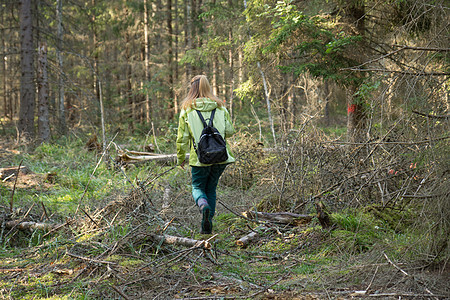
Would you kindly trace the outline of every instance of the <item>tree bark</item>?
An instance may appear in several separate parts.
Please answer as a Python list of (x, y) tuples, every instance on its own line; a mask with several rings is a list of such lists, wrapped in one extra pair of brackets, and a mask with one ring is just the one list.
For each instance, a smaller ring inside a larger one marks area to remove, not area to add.
[(32, 18), (32, 13), (31, 0), (20, 0), (20, 21), (21, 43), (21, 70), (20, 101), (19, 124), (18, 124), (20, 136), (26, 140), (34, 138), (35, 135), (34, 130), (35, 90), (34, 77), (34, 56), (33, 41)]
[(173, 236), (169, 235), (159, 235), (151, 233), (149, 234), (151, 238), (158, 242), (162, 242), (166, 244), (171, 244), (184, 246), (191, 247), (198, 247), (210, 250), (212, 247), (211, 243), (210, 243), (206, 240), (198, 240), (182, 237)]
[[(3, 115), (6, 118), (8, 118), (8, 85), (7, 87), (8, 80), (8, 76), (7, 71), (8, 73), (7, 64), (7, 57), (5, 53), (3, 58), (2, 56), (2, 62), (3, 84), (3, 101), (4, 103), (3, 110), (4, 108)], [(3, 28), (1, 32), (1, 43), (2, 47), (6, 53), (7, 46), (6, 43), (6, 35), (5, 37), (6, 30)], [(5, 24), (4, 15), (4, 11), (6, 10), (2, 10), (0, 13), (1, 15), (0, 24)], [(12, 115), (11, 118), (12, 120)]]
[(92, 20), (91, 18), (92, 26), (92, 43), (93, 49), (92, 47), (93, 53), (93, 78), (92, 84), (93, 88), (93, 92), (95, 96), (95, 100), (99, 101), (99, 95), (100, 93), (98, 83), (99, 82), (98, 75), (98, 63), (99, 57), (97, 48), (98, 46), (98, 41), (96, 23), (97, 23), (96, 18), (96, 9), (95, 11), (96, 4), (96, 0), (92, 0)]
[[(149, 25), (148, 23), (149, 17), (148, 4), (147, 0), (144, 0), (144, 62), (145, 84), (149, 85), (150, 80), (150, 66), (149, 62), (150, 54), (149, 29)], [(147, 123), (150, 124), (152, 119), (151, 114), (151, 106), (149, 94), (149, 90), (145, 90), (145, 104), (146, 110), (145, 114)]]
[(328, 80), (325, 80), (324, 83), (324, 95), (325, 99), (324, 114), (324, 120), (326, 125), (329, 126), (330, 124), (330, 120), (329, 103), (330, 99), (329, 84)]
[[(233, 114), (233, 104), (234, 84), (235, 86), (234, 77), (234, 69), (233, 48), (233, 26), (230, 26), (228, 35), (228, 39), (230, 44), (228, 52), (229, 66), (229, 77), (230, 79), (228, 83), (229, 85), (229, 105), (228, 105), (230, 113), (231, 118), (232, 120)], [(232, 0), (228, 0), (228, 5), (230, 10), (234, 9), (233, 8), (233, 2)]]
[[(364, 139), (364, 131), (366, 120), (366, 116), (364, 110), (364, 99), (360, 99), (356, 100), (354, 95), (358, 91), (359, 87), (357, 84), (352, 84), (347, 89), (347, 110), (348, 114), (347, 117), (347, 136), (349, 142), (362, 142)], [(364, 37), (365, 33), (365, 10), (363, 2), (355, 1), (346, 1), (348, 2), (344, 9), (345, 17), (349, 24), (356, 25), (354, 34)], [(364, 38), (360, 43), (361, 49), (353, 54), (355, 60), (361, 63), (365, 55), (367, 55), (365, 51), (361, 51), (364, 49)]]
[[(128, 116), (128, 129), (132, 132), (134, 132), (135, 112), (135, 104), (133, 96), (132, 83), (132, 74), (131, 51), (130, 47), (131, 40), (129, 31), (127, 30), (125, 34), (125, 57), (126, 79), (126, 97), (128, 100), (129, 115)], [(129, 14), (128, 8), (125, 8), (124, 18), (128, 18)]]
[[(179, 22), (178, 5), (179, 1), (175, 1), (174, 9), (175, 17), (175, 25), (174, 32), (175, 30), (174, 36), (175, 40), (174, 53), (174, 57), (175, 61), (174, 66), (174, 72), (175, 76), (174, 80), (175, 82), (179, 82), (179, 68), (178, 64), (179, 58), (178, 59), (179, 47)], [(178, 93), (174, 92), (174, 114), (178, 114), (179, 109), (178, 104)]]
[(357, 89), (358, 88), (354, 86), (350, 86), (346, 91), (347, 95), (347, 137), (349, 142), (354, 143), (358, 143), (363, 141), (365, 125), (366, 120), (365, 115), (364, 108), (363, 104), (354, 101), (354, 94)]
[[(192, 22), (192, 1), (194, 0), (186, 0), (185, 3), (185, 29), (186, 27), (185, 34), (185, 51), (187, 51), (192, 49), (192, 26), (193, 28)], [(192, 76), (192, 65), (189, 63), (187, 63), (185, 72), (186, 74), (186, 81), (189, 81)]]
[(47, 66), (48, 66), (47, 55), (47, 46), (46, 42), (42, 42), (39, 46), (39, 55), (38, 62), (39, 60), (38, 70), (38, 136), (40, 142), (48, 142), (50, 138), (49, 103), (48, 99), (49, 95), (49, 88)]
[(33, 222), (7, 221), (9, 222), (5, 222), (5, 228), (10, 229), (16, 228), (22, 230), (34, 231), (35, 230), (50, 230), (57, 226), (55, 224), (43, 223)]
[(56, 13), (57, 19), (57, 43), (56, 52), (58, 63), (59, 70), (58, 91), (58, 105), (59, 103), (58, 110), (58, 118), (60, 132), (64, 134), (67, 130), (66, 123), (65, 103), (64, 86), (64, 78), (63, 63), (62, 48), (63, 38), (62, 15), (62, 0), (58, 0), (57, 5), (57, 9)]
[(175, 105), (174, 101), (176, 101), (174, 96), (174, 92), (173, 88), (174, 84), (173, 63), (173, 43), (172, 12), (172, 0), (167, 0), (167, 27), (168, 35), (167, 39), (168, 43), (168, 64), (169, 72), (168, 76), (169, 94), (169, 103), (168, 116), (168, 120), (172, 120), (174, 116), (174, 109)]

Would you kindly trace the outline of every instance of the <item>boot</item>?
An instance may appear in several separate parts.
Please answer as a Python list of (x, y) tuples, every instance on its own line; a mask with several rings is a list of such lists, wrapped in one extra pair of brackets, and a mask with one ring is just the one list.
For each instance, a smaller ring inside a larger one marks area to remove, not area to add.
[(201, 229), (200, 233), (203, 234), (210, 234), (212, 231), (212, 222), (210, 216), (210, 209), (209, 205), (205, 204), (207, 205), (202, 205), (200, 208), (200, 210), (202, 214)]

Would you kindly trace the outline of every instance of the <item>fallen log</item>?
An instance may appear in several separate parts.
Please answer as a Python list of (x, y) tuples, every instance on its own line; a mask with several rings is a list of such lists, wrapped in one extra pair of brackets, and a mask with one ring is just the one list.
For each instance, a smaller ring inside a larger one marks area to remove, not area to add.
[(27, 230), (31, 231), (38, 230), (50, 230), (57, 226), (57, 224), (44, 223), (32, 222), (26, 221), (15, 220), (11, 221), (8, 221), (3, 224), (5, 224), (5, 228), (9, 229), (13, 229), (15, 228), (26, 231)]
[(264, 226), (258, 226), (251, 232), (248, 234), (235, 241), (235, 244), (240, 247), (244, 248), (246, 247), (256, 239), (260, 234), (259, 232), (263, 232), (267, 230), (268, 228)]
[[(177, 154), (158, 154), (147, 152), (132, 151), (126, 150), (121, 150), (116, 158), (116, 162), (121, 163), (136, 163), (150, 161), (156, 161), (164, 163), (176, 163), (177, 159)], [(188, 159), (189, 155), (185, 158)]]
[(283, 212), (271, 213), (263, 212), (247, 211), (242, 213), (246, 218), (256, 220), (263, 220), (271, 222), (292, 225), (297, 226), (307, 224), (311, 221), (313, 217), (309, 215), (303, 215), (287, 212)]
[(167, 235), (159, 235), (151, 233), (148, 235), (154, 240), (158, 242), (162, 242), (165, 244), (171, 244), (184, 246), (191, 247), (198, 247), (203, 248), (209, 251), (212, 247), (211, 243), (207, 240), (197, 240), (189, 238), (175, 236)]

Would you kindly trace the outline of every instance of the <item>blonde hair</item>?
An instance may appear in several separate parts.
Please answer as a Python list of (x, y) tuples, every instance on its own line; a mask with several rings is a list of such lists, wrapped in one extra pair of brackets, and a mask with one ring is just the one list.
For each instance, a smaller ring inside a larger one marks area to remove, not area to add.
[(184, 99), (181, 105), (182, 109), (186, 110), (187, 108), (191, 108), (196, 105), (196, 99), (201, 98), (208, 98), (217, 102), (218, 107), (222, 107), (224, 105), (223, 101), (213, 94), (208, 80), (205, 75), (197, 75), (192, 78), (190, 84), (190, 89), (187, 95)]

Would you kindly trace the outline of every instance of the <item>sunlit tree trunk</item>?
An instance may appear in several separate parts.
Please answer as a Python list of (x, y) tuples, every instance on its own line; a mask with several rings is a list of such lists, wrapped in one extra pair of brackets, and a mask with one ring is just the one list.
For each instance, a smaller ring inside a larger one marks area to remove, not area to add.
[(48, 102), (49, 92), (48, 74), (47, 47), (47, 42), (43, 42), (39, 44), (38, 67), (38, 136), (40, 142), (45, 142), (49, 141), (50, 137), (49, 114), (49, 100)]
[(218, 60), (216, 55), (214, 55), (212, 69), (212, 79), (211, 81), (213, 93), (218, 96), (219, 89), (218, 88), (218, 81), (217, 77), (218, 69)]
[[(229, 87), (229, 107), (231, 118), (233, 115), (233, 102), (234, 80), (234, 68), (233, 47), (233, 27), (234, 26), (230, 25), (228, 34), (228, 38), (230, 45), (228, 50), (229, 74), (229, 83), (228, 81)], [(230, 10), (234, 9), (233, 8), (233, 2), (232, 0), (228, 0), (228, 5)]]
[(21, 63), (21, 69), (20, 100), (19, 122), (18, 127), (21, 138), (30, 139), (34, 138), (34, 120), (35, 98), (34, 70), (33, 66), (34, 62), (33, 36), (32, 25), (32, 11), (31, 0), (20, 0), (20, 15)]
[[(175, 58), (174, 69), (175, 76), (174, 81), (177, 82), (179, 81), (179, 69), (178, 62), (179, 42), (179, 36), (178, 38), (179, 30), (179, 17), (178, 6), (178, 2), (179, 1), (175, 0), (174, 12), (176, 17), (175, 18), (175, 36), (174, 34), (175, 41), (174, 54)], [(178, 115), (178, 93), (174, 93), (174, 113)]]
[[(149, 16), (148, 5), (147, 0), (144, 0), (144, 65), (145, 81), (147, 85), (150, 80), (150, 69), (149, 60), (150, 56), (149, 33), (149, 26), (148, 22), (149, 20)], [(149, 90), (146, 90), (145, 95), (145, 118), (147, 123), (150, 124), (151, 120), (151, 106), (149, 94)]]

